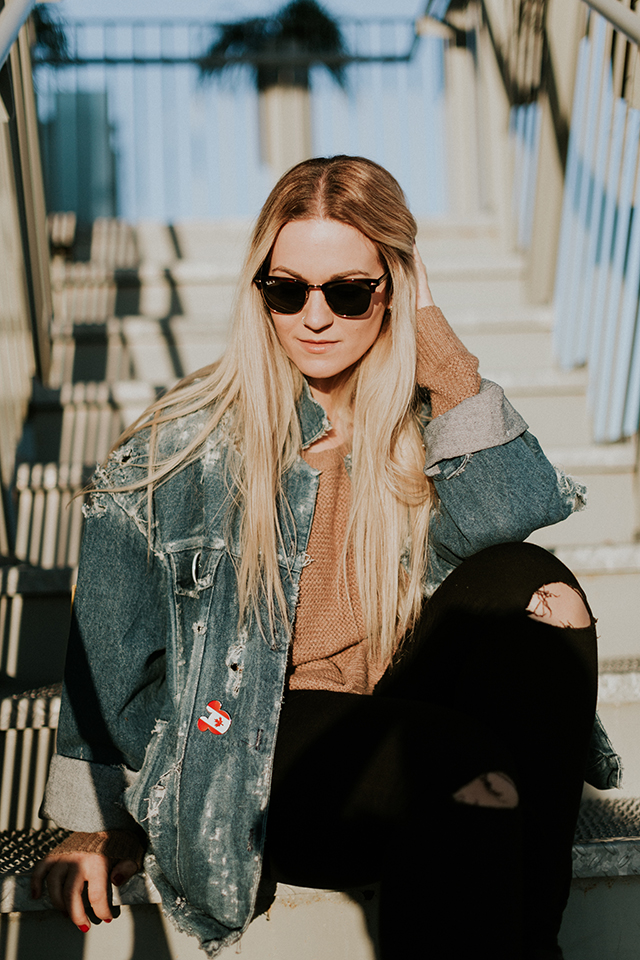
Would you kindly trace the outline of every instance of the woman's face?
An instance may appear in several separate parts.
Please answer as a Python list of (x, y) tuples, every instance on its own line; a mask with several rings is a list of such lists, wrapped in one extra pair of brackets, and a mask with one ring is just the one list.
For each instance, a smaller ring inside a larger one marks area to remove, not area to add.
[[(276, 333), (284, 350), (313, 387), (317, 387), (324, 392), (331, 389), (331, 382), (357, 363), (378, 337), (387, 305), (388, 278), (374, 291), (369, 309), (357, 319), (339, 317), (331, 311), (321, 290), (310, 290), (304, 307), (297, 314), (287, 315), (271, 311)], [(298, 279), (316, 285), (339, 279), (376, 279), (386, 273), (375, 245), (356, 228), (331, 219), (312, 219), (288, 222), (280, 231), (272, 252), (269, 275)]]

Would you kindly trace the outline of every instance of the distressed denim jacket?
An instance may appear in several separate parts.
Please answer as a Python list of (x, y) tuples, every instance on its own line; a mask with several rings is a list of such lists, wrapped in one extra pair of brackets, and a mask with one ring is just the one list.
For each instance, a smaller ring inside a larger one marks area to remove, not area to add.
[[(111, 491), (95, 493), (88, 508), (68, 654), (58, 740), (45, 796), (44, 814), (63, 827), (87, 832), (142, 824), (150, 840), (145, 867), (161, 894), (165, 913), (182, 929), (197, 936), (209, 956), (238, 938), (251, 920), (259, 878), (273, 754), (287, 666), (288, 634), (282, 623), (267, 633), (254, 622), (238, 631), (238, 601), (235, 570), (239, 552), (238, 519), (231, 507), (224, 463), (232, 448), (224, 420), (205, 443), (197, 460), (157, 488), (149, 532), (146, 491), (114, 491), (144, 475), (149, 439), (143, 431), (117, 451), (97, 477), (98, 485)], [(430, 526), (427, 596), (465, 558), (494, 543), (523, 540), (538, 527), (556, 523), (584, 504), (584, 489), (552, 466), (498, 386), (484, 381), (480, 392), (424, 426), (425, 472), (433, 478), (440, 499)], [(283, 501), (277, 505), (287, 551), (280, 559), (283, 586), (293, 619), (320, 475), (300, 457), (283, 478)], [(589, 779), (599, 788), (619, 784), (619, 762), (600, 724), (594, 728)], [(204, 423), (206, 411), (164, 425), (159, 435), (159, 459), (185, 447)], [(304, 447), (321, 437), (328, 427), (327, 416), (305, 388), (298, 405)], [(219, 701), (223, 726), (232, 721), (224, 735), (212, 735), (204, 720), (211, 702)]]

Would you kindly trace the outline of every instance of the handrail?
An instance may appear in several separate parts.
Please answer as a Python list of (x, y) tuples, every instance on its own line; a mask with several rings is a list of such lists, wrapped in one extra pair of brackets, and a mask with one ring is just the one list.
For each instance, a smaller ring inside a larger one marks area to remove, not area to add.
[(638, 45), (640, 45), (640, 16), (635, 12), (625, 7), (617, 0), (584, 0), (586, 4), (599, 13), (617, 29)]
[(4, 64), (21, 28), (27, 19), (35, 3), (35, 0), (8, 0), (0, 13), (0, 70)]

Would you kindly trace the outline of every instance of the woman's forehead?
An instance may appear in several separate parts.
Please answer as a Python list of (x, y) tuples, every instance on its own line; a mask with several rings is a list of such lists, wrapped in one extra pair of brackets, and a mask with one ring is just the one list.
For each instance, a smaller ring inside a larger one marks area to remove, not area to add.
[(335, 220), (318, 218), (312, 219), (289, 221), (281, 230), (273, 247), (270, 268), (289, 267), (299, 271), (299, 267), (315, 267), (337, 272), (350, 269), (368, 274), (373, 269), (382, 266), (376, 245), (356, 227)]

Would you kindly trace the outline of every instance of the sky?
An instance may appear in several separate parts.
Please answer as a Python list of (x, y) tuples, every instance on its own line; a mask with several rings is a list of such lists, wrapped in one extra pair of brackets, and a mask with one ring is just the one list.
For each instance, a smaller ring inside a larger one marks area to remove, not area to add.
[[(91, 17), (118, 18), (142, 17), (191, 18), (205, 17), (212, 20), (226, 21), (267, 14), (283, 6), (283, 0), (181, 0), (178, 6), (174, 0), (60, 0), (56, 5), (60, 13), (74, 19), (87, 19)], [(373, 19), (383, 17), (417, 17), (423, 12), (427, 0), (324, 0), (323, 4), (328, 11), (339, 17), (360, 17)]]

